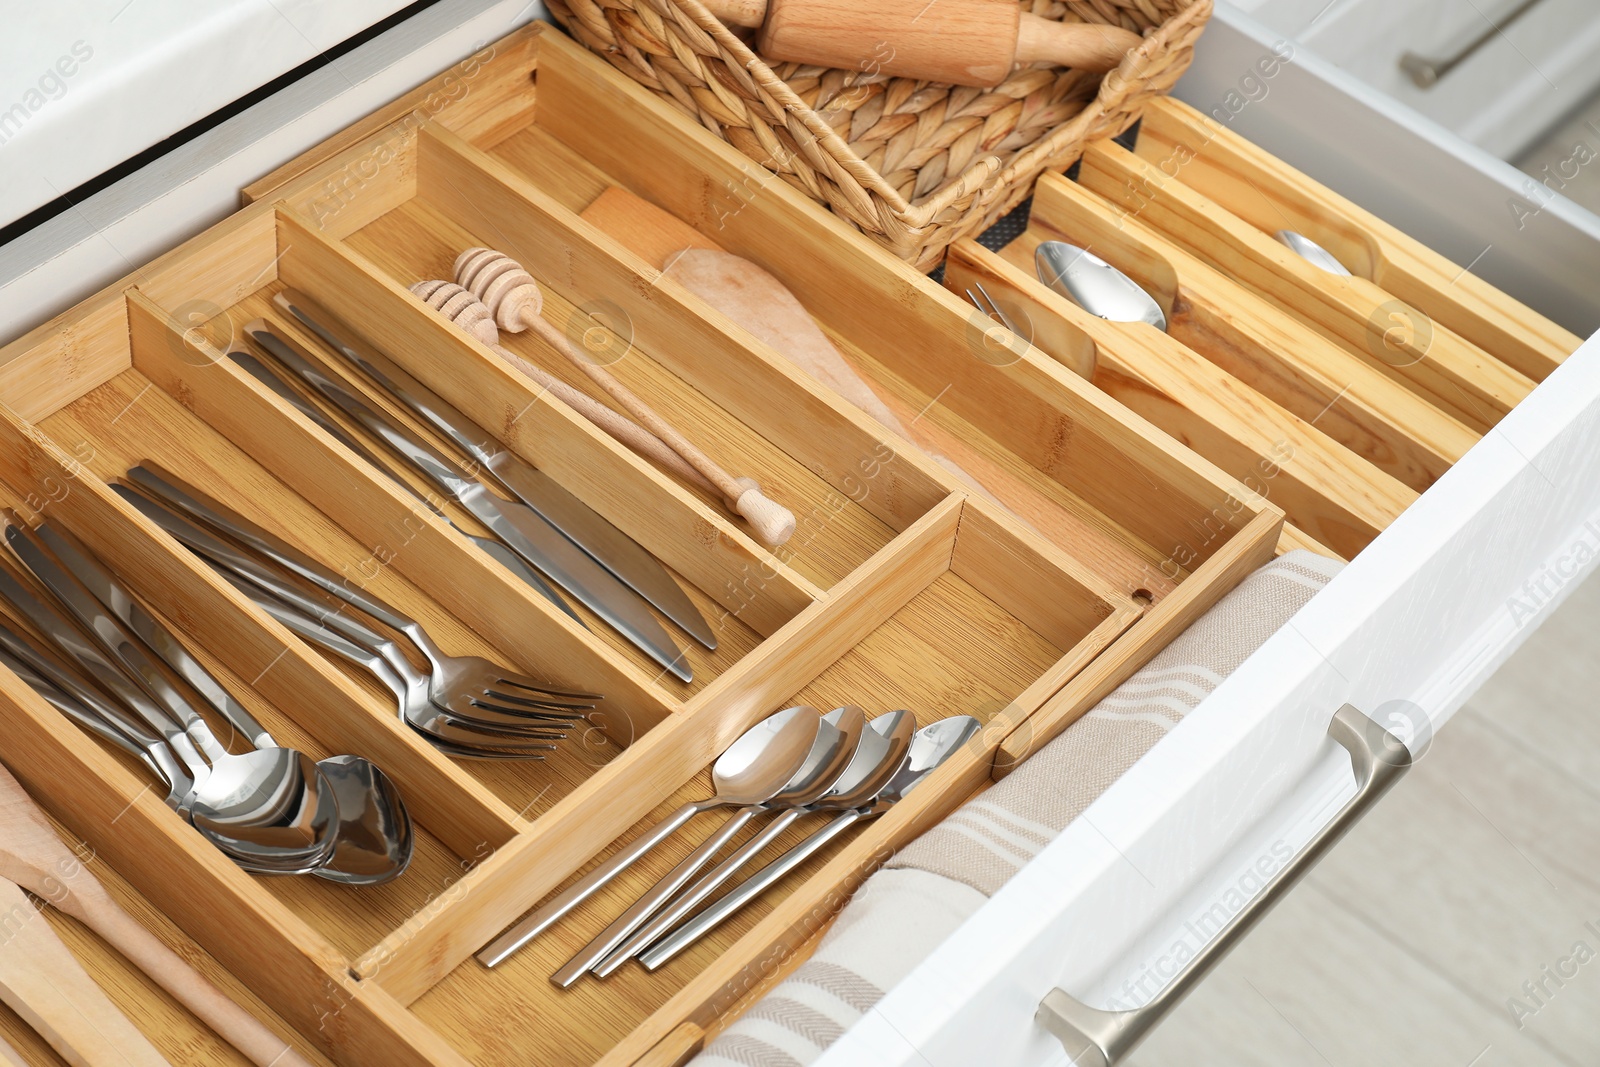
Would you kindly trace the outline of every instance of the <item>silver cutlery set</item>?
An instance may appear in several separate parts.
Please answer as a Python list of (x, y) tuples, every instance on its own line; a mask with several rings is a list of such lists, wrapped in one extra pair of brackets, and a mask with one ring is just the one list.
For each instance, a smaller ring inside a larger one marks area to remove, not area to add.
[[(552, 976), (551, 981), (565, 989), (589, 973), (608, 978), (632, 958), (653, 972), (782, 879), (850, 827), (884, 813), (948, 759), (979, 730), (979, 722), (968, 716), (947, 717), (918, 730), (909, 711), (895, 711), (867, 720), (860, 707), (844, 706), (825, 714), (805, 705), (777, 712), (749, 729), (712, 765), (713, 796), (683, 806), (496, 939), (478, 954), (479, 961), (492, 968), (550, 927), (699, 814), (730, 808), (735, 811), (665, 876)], [(795, 822), (810, 815), (827, 815), (827, 822), (714, 901), (713, 894), (758, 859)], [(700, 874), (752, 819), (771, 818), (706, 873)]]
[[(32, 529), (8, 520), (3, 531), (9, 548), (49, 595), (40, 597), (7, 567), (0, 567), (0, 596), (47, 641), (47, 647), (9, 626), (0, 626), (0, 660), (68, 717), (136, 758), (168, 787), (166, 802), (216, 847), (242, 867), (255, 873), (308, 874), (349, 885), (376, 884), (398, 877), (410, 863), (414, 841), (410, 818), (391, 780), (369, 760), (345, 754), (314, 762), (304, 754), (277, 744), (266, 729), (92, 555), (64, 531), (46, 523)], [(205, 706), (251, 746), (248, 752), (230, 753), (192, 700)]]

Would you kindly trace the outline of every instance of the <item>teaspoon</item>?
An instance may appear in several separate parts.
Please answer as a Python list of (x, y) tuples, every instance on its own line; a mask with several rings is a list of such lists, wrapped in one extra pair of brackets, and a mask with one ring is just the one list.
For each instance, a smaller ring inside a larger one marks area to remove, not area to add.
[(1039, 244), (1034, 255), (1038, 278), (1054, 291), (1067, 297), (1092, 314), (1109, 321), (1124, 322), (1145, 322), (1165, 332), (1167, 324), (1165, 316), (1159, 304), (1140, 286), (1124, 273), (1083, 248), (1061, 241), (1050, 241)]

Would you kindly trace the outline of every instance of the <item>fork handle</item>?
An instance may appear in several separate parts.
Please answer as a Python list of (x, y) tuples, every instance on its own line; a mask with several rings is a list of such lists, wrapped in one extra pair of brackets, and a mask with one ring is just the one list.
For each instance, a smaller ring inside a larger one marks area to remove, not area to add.
[(496, 966), (610, 882), (620, 873), (698, 814), (723, 805), (714, 799), (684, 805), (649, 831), (626, 846), (549, 902), (503, 933), (477, 954), (479, 961), (488, 967)]
[(258, 553), (396, 630), (409, 634), (419, 628), (416, 621), (380, 599), (355, 586), (347, 584), (342, 577), (258, 525), (207, 498), (197, 490), (177, 484), (172, 475), (158, 475), (147, 466), (141, 465), (128, 470), (127, 478), (165, 503), (236, 539)]
[(758, 805), (743, 808), (730, 817), (721, 828), (708, 837), (654, 886), (644, 894), (551, 977), (552, 983), (567, 989), (615, 950), (693, 877), (752, 817), (768, 809)]
[(792, 871), (853, 824), (879, 813), (877, 809), (853, 809), (838, 816), (752, 876), (732, 891), (642, 953), (639, 958), (647, 969), (653, 971), (691, 945)]

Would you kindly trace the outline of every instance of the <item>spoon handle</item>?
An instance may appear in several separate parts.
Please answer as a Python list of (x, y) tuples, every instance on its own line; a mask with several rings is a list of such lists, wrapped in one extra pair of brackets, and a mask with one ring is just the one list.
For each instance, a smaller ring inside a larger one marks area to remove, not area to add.
[(488, 967), (496, 966), (525, 944), (543, 932), (699, 813), (722, 805), (714, 800), (685, 804), (645, 834), (636, 839), (543, 906), (503, 933), (477, 954), (479, 961)]
[(659, 910), (626, 941), (593, 968), (598, 977), (607, 977), (687, 916), (719, 887), (750, 862), (797, 820), (809, 812), (803, 808), (792, 808), (783, 812), (766, 827), (753, 836), (719, 864)]
[(876, 809), (853, 809), (838, 816), (766, 866), (719, 900), (642, 953), (639, 958), (646, 968), (653, 971), (691, 945), (777, 882), (855, 823), (878, 813)]
[(0, 565), (0, 596), (15, 608), (79, 668), (87, 673), (125, 706), (150, 730), (161, 736), (171, 746), (191, 772), (203, 776), (209, 769), (188, 736), (154, 701), (102, 652), (98, 642), (90, 640), (61, 614), (36, 596), (4, 567)]
[(551, 982), (563, 988), (568, 988), (613, 952), (679, 890), (752, 818), (767, 809), (759, 805), (744, 807), (727, 819), (724, 825), (704, 841), (552, 976)]
[(256, 552), (394, 629), (408, 633), (418, 628), (416, 621), (386, 602), (366, 592), (258, 525), (206, 498), (198, 491), (175, 484), (170, 475), (161, 476), (142, 464), (127, 471), (129, 480), (167, 504), (236, 539)]
[(35, 532), (60, 562), (92, 592), (102, 605), (142, 640), (221, 716), (242, 733), (258, 748), (277, 746), (264, 726), (218, 682), (172, 633), (137, 602), (123, 585), (70, 536), (46, 523), (37, 527)]

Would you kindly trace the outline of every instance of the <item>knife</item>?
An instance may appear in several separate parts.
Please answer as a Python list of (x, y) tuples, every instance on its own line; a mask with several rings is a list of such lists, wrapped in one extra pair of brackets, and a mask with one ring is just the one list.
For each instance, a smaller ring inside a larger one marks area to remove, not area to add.
[[(448, 516), (429, 499), (398, 475), (396, 471), (299, 393), (282, 378), (241, 347), (235, 346), (226, 353), (229, 358), (259, 382), (372, 467), (451, 526), (455, 526)], [(565, 601), (523, 560), (497, 539), (480, 537), (461, 530), (463, 536), (550, 601), (580, 625), (587, 626)]]
[(318, 336), (329, 347), (494, 475), (501, 485), (709, 650), (717, 647), (715, 634), (687, 595), (649, 552), (544, 473), (512, 452), (470, 418), (380, 354), (362, 355), (325, 325), (336, 321), (330, 314), (295, 291), (285, 289), (274, 297), (275, 304)]
[(358, 423), (491, 530), (504, 543), (605, 620), (632, 643), (681, 680), (692, 681), (692, 674), (685, 658), (639, 596), (566, 539), (527, 506), (497, 497), (450, 459), (344, 387), (268, 329), (262, 320), (246, 325), (246, 333), (277, 362)]

